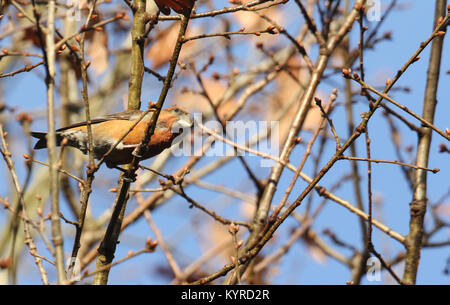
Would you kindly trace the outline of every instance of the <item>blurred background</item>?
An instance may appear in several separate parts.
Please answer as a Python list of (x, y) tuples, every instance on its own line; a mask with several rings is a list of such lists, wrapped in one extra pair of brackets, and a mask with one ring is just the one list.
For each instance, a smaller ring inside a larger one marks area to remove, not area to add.
[[(247, 88), (265, 78), (284, 59), (283, 69), (260, 90), (248, 98), (233, 120), (279, 121), (279, 139), (281, 148), (295, 113), (296, 104), (310, 75), (302, 56), (295, 52), (286, 59), (284, 53), (294, 46), (285, 35), (264, 33), (272, 20), (294, 37), (300, 35), (305, 22), (295, 1), (288, 1), (256, 12), (244, 11), (190, 20), (187, 36), (238, 31), (243, 28), (243, 32), (263, 32), (258, 35), (234, 35), (197, 39), (184, 44), (172, 88), (164, 106), (179, 105), (194, 113), (202, 113), (204, 121), (216, 119), (196, 76), (199, 71), (207, 94), (218, 107), (217, 112), (222, 119), (239, 106)], [(259, 267), (247, 282), (261, 284), (344, 284), (348, 281), (357, 281), (349, 264), (364, 249), (360, 218), (335, 202), (322, 198), (314, 190), (282, 225), (254, 261), (256, 266), (288, 243), (289, 250), (279, 258)], [(171, 191), (160, 192), (137, 192), (128, 201), (126, 212), (129, 222), (121, 234), (115, 257), (119, 259), (143, 248), (148, 237), (156, 240), (155, 227), (160, 231), (164, 243), (179, 267), (184, 270), (199, 259), (205, 260), (183, 279), (189, 282), (212, 273), (231, 262), (234, 250), (228, 226), (220, 223)], [(90, 107), (92, 117), (124, 110), (127, 104), (129, 68), (131, 13), (124, 1), (99, 1), (96, 11), (97, 20), (105, 20), (124, 10), (130, 18), (109, 23), (101, 31), (91, 31), (86, 39), (86, 58), (92, 62), (88, 70)], [(363, 21), (368, 28), (366, 38), (375, 30), (371, 45), (364, 52), (366, 82), (381, 90), (433, 30), (434, 1), (397, 0), (391, 7), (392, 1), (380, 0), (382, 21)], [(225, 162), (221, 156), (203, 156), (191, 169), (186, 178), (185, 192), (201, 205), (225, 218), (250, 222), (254, 214), (257, 190), (240, 160), (234, 156)], [(428, 208), (424, 231), (433, 233), (427, 242), (444, 244), (422, 249), (417, 284), (450, 284), (450, 229), (450, 177), (449, 154), (442, 149), (443, 138), (433, 133), (428, 167), (441, 169), (437, 174), (428, 173)], [(0, 78), (0, 122), (8, 133), (6, 137), (19, 179), (23, 184), (26, 174), (23, 154), (29, 154), (28, 137), (16, 116), (23, 111), (32, 117), (31, 130), (47, 132), (45, 71), (41, 66), (28, 72)], [(373, 217), (402, 235), (408, 235), (412, 192), (405, 168), (392, 164), (372, 163)], [(358, 50), (359, 30), (356, 23), (349, 35), (334, 52), (315, 95), (326, 104), (333, 89), (337, 88), (338, 92), (331, 118), (340, 138), (346, 140), (349, 135), (346, 105), (348, 98), (345, 91), (350, 89), (354, 123), (360, 123), (360, 113), (368, 111), (368, 101), (360, 95), (360, 86), (354, 82), (347, 83), (340, 72), (351, 53)], [(415, 163), (417, 135), (398, 118), (385, 115), (380, 108), (369, 122), (372, 158)], [(95, 177), (79, 257), (85, 259), (102, 238), (112, 210), (119, 172), (103, 166)], [(159, 242), (155, 253), (145, 253), (112, 267), (109, 284), (174, 284), (174, 273)], [(57, 128), (84, 120), (79, 69), (66, 50), (57, 59), (56, 90)], [(17, 7), (9, 4), (0, 20), (0, 48), (7, 51), (41, 53), (32, 24), (18, 15)], [(161, 19), (149, 34), (145, 49), (145, 66), (165, 76), (179, 28), (179, 22)], [(418, 114), (422, 113), (430, 46), (400, 79), (389, 95)], [(50, 212), (47, 166), (33, 163), (31, 180), (24, 197), (30, 217), (38, 222)], [(319, 183), (341, 198), (357, 207), (351, 161), (342, 160), (337, 162)], [(434, 125), (443, 130), (449, 126), (449, 99), (450, 71), (449, 42), (446, 38), (443, 51)], [(303, 169), (312, 178), (335, 152), (335, 142), (328, 125), (319, 136)], [(404, 246), (375, 227), (372, 240), (376, 248), (397, 274), (402, 275)], [(17, 262), (17, 284), (41, 284), (40, 275), (24, 242), (21, 228), (16, 248)], [(313, 104), (300, 135), (304, 141), (291, 152), (290, 163), (298, 167), (308, 143), (321, 118), (320, 110)], [(191, 156), (174, 156), (167, 150), (159, 156), (141, 163), (170, 175), (183, 166)], [(61, 210), (66, 219), (74, 220), (80, 193), (75, 180), (66, 177), (67, 190), (60, 190)], [(87, 158), (76, 149), (65, 149), (63, 167), (75, 175), (85, 178)], [(159, 98), (162, 82), (151, 73), (145, 73), (142, 94), (142, 109)], [(6, 209), (0, 209), (0, 258), (6, 259), (10, 250), (10, 224), (12, 213)], [(0, 60), (0, 74), (9, 73), (42, 60), (32, 56), (2, 56)], [(17, 200), (6, 163), (0, 161), (0, 198), (13, 204)], [(45, 222), (42, 232), (34, 228), (32, 232), (39, 255), (54, 260), (42, 235), (50, 239), (50, 221)], [(156, 189), (160, 188), (159, 177), (140, 169), (138, 179), (131, 189)], [(256, 177), (262, 181), (268, 177), (271, 168), (260, 167), (261, 157), (244, 155), (244, 159)], [(60, 17), (56, 25), (63, 34), (72, 33), (84, 22), (87, 10), (83, 9), (80, 21)], [(357, 162), (363, 209), (367, 212), (367, 163)], [(277, 206), (295, 173), (285, 168), (271, 205)], [(197, 1), (196, 13), (234, 6), (229, 1)], [(307, 30), (302, 43), (314, 63), (320, 51), (312, 36)], [(75, 232), (74, 226), (62, 221), (65, 250), (69, 258)], [(308, 231), (290, 244), (289, 238), (320, 205)], [(392, 277), (384, 270), (379, 281), (369, 281), (364, 274), (359, 279), (362, 284), (394, 284)], [(288, 200), (291, 204), (308, 184), (299, 177)], [(150, 226), (148, 214), (142, 213), (134, 220), (133, 212), (152, 200)], [(356, 156), (366, 157), (364, 136), (355, 142)], [(341, 18), (354, 1), (341, 1), (336, 19)], [(55, 266), (43, 261), (51, 283), (56, 281)], [(0, 284), (10, 283), (7, 269), (0, 269)], [(47, 162), (47, 150), (35, 152), (34, 159)], [(237, 239), (246, 241), (248, 230), (241, 226)], [(29, 1), (21, 1), (17, 4), (31, 12)], [(417, 120), (398, 110), (411, 123), (420, 126)], [(313, 4), (313, 16), (320, 21), (319, 9)], [(91, 261), (86, 268), (93, 272), (96, 263)], [(353, 62), (352, 69), (358, 71), (359, 59)], [(327, 1), (319, 1), (319, 7), (325, 10)], [(93, 278), (88, 277), (80, 283), (89, 283)], [(220, 278), (212, 283), (221, 284), (225, 278)], [(59, 6), (58, 11), (63, 16), (64, 8)]]

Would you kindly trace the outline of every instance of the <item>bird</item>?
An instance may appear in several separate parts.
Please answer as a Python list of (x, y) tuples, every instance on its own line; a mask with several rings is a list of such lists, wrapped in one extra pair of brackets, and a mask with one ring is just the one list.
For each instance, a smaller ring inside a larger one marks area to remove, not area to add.
[[(108, 155), (104, 156), (136, 122), (145, 112), (140, 110), (127, 110), (120, 112), (111, 114), (101, 117), (91, 119), (91, 126), (93, 142), (93, 154), (95, 159), (99, 160), (104, 157), (104, 161), (107, 167), (121, 169), (119, 165), (127, 164), (131, 162), (136, 154), (138, 148), (144, 139), (147, 128), (151, 122), (151, 119), (155, 110), (149, 111), (144, 117), (123, 139)], [(139, 159), (144, 160), (155, 156), (159, 154), (164, 150), (172, 146), (174, 139), (181, 135), (184, 129), (192, 127), (194, 121), (192, 115), (187, 111), (178, 106), (175, 106), (164, 109), (162, 109), (158, 118), (153, 135)], [(87, 155), (89, 146), (88, 139), (87, 122), (85, 121), (68, 126), (56, 130), (56, 145), (60, 146), (63, 140), (66, 139), (66, 145), (79, 149), (83, 154)], [(47, 133), (43, 132), (31, 132), (32, 136), (38, 139), (34, 147), (35, 150), (47, 148)]]

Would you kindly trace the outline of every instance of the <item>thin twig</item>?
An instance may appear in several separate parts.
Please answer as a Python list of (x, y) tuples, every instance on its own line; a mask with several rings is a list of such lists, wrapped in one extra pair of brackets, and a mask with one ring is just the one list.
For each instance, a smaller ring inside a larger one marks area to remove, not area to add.
[(44, 61), (41, 61), (37, 63), (32, 65), (28, 65), (22, 68), (12, 72), (6, 73), (0, 73), (0, 78), (9, 77), (10, 77), (23, 72), (28, 72), (41, 65), (44, 64)]
[(193, 206), (201, 210), (212, 217), (216, 220), (224, 225), (229, 225), (233, 223), (249, 228), (250, 224), (244, 221), (229, 220), (218, 215), (215, 212), (208, 209), (203, 206), (186, 194), (183, 187), (182, 188), (181, 183), (178, 188), (173, 187), (169, 187), (170, 189), (184, 198)]
[[(60, 168), (58, 168), (58, 172), (62, 173), (72, 178), (84, 186), (85, 182), (84, 180), (65, 170)], [(49, 167), (49, 164), (45, 162), (34, 159), (27, 158), (27, 160), (29, 160), (36, 163)]]
[(320, 99), (316, 97), (315, 100), (316, 105), (318, 106), (322, 114), (326, 119), (334, 136), (336, 143), (336, 151), (339, 150), (340, 146), (340, 142), (339, 137), (337, 133), (331, 118), (330, 117), (328, 113), (323, 107)]
[(364, 89), (367, 89), (387, 100), (404, 111), (418, 120), (424, 125), (432, 129), (440, 135), (449, 141), (450, 141), (450, 135), (448, 135), (435, 126), (431, 123), (421, 117), (413, 112), (405, 106), (397, 102), (385, 93), (382, 93), (377, 90), (360, 79), (357, 78), (353, 76), (351, 78), (362, 85)]
[[(85, 116), (87, 124), (87, 128), (89, 160), (88, 169), (86, 172), (87, 176), (86, 180), (82, 185), (80, 201), (80, 210), (78, 216), (78, 221), (76, 224), (76, 232), (72, 249), (71, 260), (68, 269), (68, 274), (70, 278), (74, 269), (78, 254), (78, 251), (81, 246), (81, 235), (84, 227), (89, 198), (92, 191), (92, 185), (94, 178), (94, 170), (95, 165), (93, 152), (94, 148), (91, 121), (87, 79), (87, 68), (85, 58), (85, 32), (83, 32), (80, 41), (80, 48), (81, 56), (80, 60), (81, 66), (81, 75), (83, 87), (81, 92), (85, 110)], [(90, 20), (95, 9), (97, 0), (94, 0), (90, 8), (84, 27), (86, 27)]]
[(196, 124), (205, 132), (211, 136), (217, 139), (238, 149), (241, 150), (260, 156), (267, 159), (270, 159), (279, 163), (285, 166), (287, 165), (287, 162), (279, 158), (269, 154), (241, 145), (223, 137), (218, 134), (197, 121)]
[(151, 216), (151, 214), (147, 209), (144, 214), (145, 217), (153, 232), (155, 233), (156, 239), (158, 243), (163, 251), (168, 262), (174, 274), (176, 280), (181, 278), (181, 270), (175, 259), (168, 246), (165, 242), (164, 240), (161, 232), (156, 225)]
[[(58, 166), (56, 160), (56, 138), (54, 98), (55, 98), (55, 54), (55, 43), (54, 39), (55, 33), (55, 0), (48, 0), (48, 21), (45, 45), (45, 55), (47, 93), (47, 103), (48, 129), (47, 140), (49, 167), (50, 184), (52, 221), (52, 240), (55, 247), (56, 256), (55, 259), (57, 271), (57, 280), (58, 284), (63, 284), (67, 277), (64, 265), (65, 261), (64, 253), (63, 240), (60, 220), (59, 215), (59, 182), (57, 170)], [(35, 14), (37, 14), (35, 5), (33, 5)], [(36, 24), (40, 24), (38, 18), (36, 18)], [(37, 26), (38, 30), (41, 27)]]
[(378, 163), (383, 163), (394, 164), (408, 167), (416, 169), (420, 169), (428, 171), (431, 171), (432, 173), (436, 173), (440, 171), (440, 169), (436, 168), (433, 169), (405, 163), (397, 161), (398, 160), (389, 160), (373, 159), (357, 157), (345, 156), (340, 156), (339, 158), (341, 159), (358, 161), (362, 161)]

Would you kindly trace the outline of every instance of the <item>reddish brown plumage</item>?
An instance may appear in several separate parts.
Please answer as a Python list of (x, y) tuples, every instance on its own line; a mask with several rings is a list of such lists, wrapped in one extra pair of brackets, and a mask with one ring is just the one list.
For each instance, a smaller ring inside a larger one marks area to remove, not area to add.
[[(93, 119), (91, 125), (93, 137), (94, 155), (96, 159), (101, 159), (106, 152), (129, 130), (131, 130), (117, 147), (105, 158), (105, 162), (108, 167), (130, 163), (133, 158), (132, 152), (140, 145), (144, 138), (148, 126), (151, 120), (152, 112), (147, 115), (132, 129), (131, 129), (137, 120), (143, 113), (143, 111), (124, 111), (99, 118)], [(191, 115), (183, 109), (175, 106), (162, 110), (160, 114), (153, 134), (148, 144), (148, 148), (142, 156), (142, 159), (148, 159), (160, 153), (165, 149), (170, 147), (173, 140), (181, 133), (173, 131), (173, 127), (192, 125), (193, 121)], [(70, 126), (62, 128), (56, 131), (58, 146), (65, 137), (68, 141), (68, 145), (79, 149), (86, 154), (88, 145), (87, 141), (87, 126), (86, 122), (81, 122)], [(40, 140), (35, 144), (35, 149), (46, 148), (46, 133), (41, 133), (33, 132), (32, 135)]]

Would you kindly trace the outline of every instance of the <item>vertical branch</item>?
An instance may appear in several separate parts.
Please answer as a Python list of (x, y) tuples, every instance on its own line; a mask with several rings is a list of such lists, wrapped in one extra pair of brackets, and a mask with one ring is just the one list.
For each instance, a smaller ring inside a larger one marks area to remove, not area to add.
[(54, 40), (55, 34), (55, 0), (49, 0), (48, 5), (48, 27), (46, 35), (46, 58), (47, 74), (46, 78), (47, 90), (47, 105), (48, 127), (47, 141), (48, 145), (49, 175), (50, 182), (51, 204), (52, 241), (55, 247), (55, 251), (56, 255), (55, 259), (57, 271), (57, 280), (58, 284), (63, 284), (66, 280), (66, 275), (64, 265), (64, 255), (63, 240), (59, 215), (59, 186), (57, 170), (58, 168), (56, 152), (55, 112), (54, 106), (55, 100), (55, 44)]
[[(368, 241), (367, 234), (367, 227), (365, 221), (359, 218), (359, 222), (361, 230), (362, 242), (364, 249), (356, 268), (353, 271), (352, 280), (354, 284), (359, 284), (364, 273), (365, 273), (366, 263), (369, 254), (366, 247)], [(351, 82), (348, 78), (344, 80), (345, 88), (346, 101), (345, 105), (347, 118), (348, 134), (351, 135), (355, 129), (353, 106), (353, 96)], [(359, 167), (356, 161), (352, 159), (351, 163), (353, 188), (357, 207), (364, 212), (363, 200), (360, 182), (361, 182), (359, 171)], [(364, 77), (364, 29), (363, 25), (364, 11), (364, 6), (362, 5), (357, 7), (359, 15), (359, 27), (360, 31), (359, 52), (360, 61), (359, 61), (361, 77)], [(345, 61), (346, 67), (350, 67), (352, 61), (349, 48), (349, 42), (347, 38), (346, 44)], [(350, 154), (353, 158), (357, 156), (357, 152), (356, 145), (350, 145)], [(362, 93), (364, 89), (361, 89), (361, 95)]]
[[(420, 169), (416, 169), (414, 180), (414, 190), (412, 202), (410, 204), (410, 216), (409, 233), (406, 239), (406, 255), (403, 282), (406, 284), (415, 284), (418, 269), (424, 229), (424, 218), (426, 210), (427, 198), (427, 171)], [(438, 87), (443, 41), (444, 36), (441, 35), (434, 38), (432, 44), (425, 91), (424, 103), (422, 117), (425, 120), (433, 124), (436, 104), (436, 96)], [(422, 131), (419, 135), (417, 150), (416, 166), (427, 167), (431, 140), (432, 136), (432, 130), (427, 127), (421, 127)], [(433, 27), (437, 26), (438, 19), (442, 20), (446, 13), (446, 0), (436, 0), (435, 14)]]
[(269, 223), (274, 221), (282, 209), (285, 205), (300, 174), (311, 152), (312, 147), (316, 140), (319, 134), (324, 128), (325, 115), (328, 115), (332, 111), (333, 107), (333, 103), (337, 97), (337, 89), (333, 89), (332, 93), (330, 96), (329, 102), (325, 111), (325, 113), (317, 125), (318, 126), (315, 131), (313, 135), (309, 141), (307, 145), (306, 150), (296, 170), (294, 175), (280, 202), (277, 206), (272, 214), (269, 219)]
[[(2, 126), (0, 126), (0, 132), (2, 139), (2, 144), (4, 148), (2, 154), (6, 154), (5, 159), (10, 170), (17, 193), (17, 200), (15, 206), (15, 212), (11, 224), (12, 232), (11, 249), (10, 256), (12, 260), (10, 267), (12, 283), (17, 285), (17, 268), (18, 254), (16, 250), (17, 239), (20, 222), (20, 213), (25, 213), (25, 206), (24, 195), (30, 182), (32, 170), (32, 163), (26, 160), (25, 165), (27, 171), (25, 181), (22, 188), (20, 188), (18, 177), (14, 169), (14, 163), (10, 157), (11, 153), (8, 151), (6, 142), (4, 136)], [(31, 117), (25, 114), (24, 113), (19, 120), (23, 126), (25, 134), (27, 137), (27, 144), (31, 157), (35, 154), (32, 148), (30, 136)], [(24, 226), (26, 226), (26, 222), (24, 222)]]
[[(117, 194), (114, 205), (114, 209), (104, 237), (98, 250), (96, 269), (100, 271), (95, 274), (94, 281), (94, 285), (102, 285), (107, 284), (110, 269), (105, 267), (112, 262), (116, 248), (117, 242), (119, 236), (127, 202), (129, 198), (129, 191), (130, 181), (123, 178), (124, 174), (122, 174), (118, 186), (119, 191)], [(132, 41), (131, 66), (129, 87), (128, 110), (139, 110), (140, 106), (141, 90), (144, 70), (143, 53), (146, 18), (146, 0), (136, 0), (134, 3), (134, 14), (132, 32), (131, 30)]]
[(156, 241), (160, 246), (165, 255), (169, 265), (171, 269), (174, 274), (175, 281), (180, 281), (182, 275), (181, 270), (174, 257), (169, 246), (164, 240), (161, 232), (154, 221), (153, 220), (151, 214), (149, 210), (146, 210), (144, 214), (145, 217), (156, 237)]
[[(72, 87), (69, 80), (70, 78), (71, 68), (69, 58), (70, 55), (62, 53), (59, 57), (59, 67), (60, 75), (59, 79), (60, 113), (60, 126), (68, 126), (71, 124), (70, 115), (71, 114), (70, 107), (70, 91)], [(69, 177), (66, 175), (60, 175), (60, 184), (61, 190), (71, 210), (75, 216), (79, 216), (79, 209), (76, 195), (69, 182)], [(69, 170), (70, 168), (71, 161), (69, 161), (69, 156), (66, 150), (63, 153), (61, 161), (61, 168)], [(67, 18), (64, 23), (65, 32), (73, 32), (73, 22)]]
[[(296, 141), (297, 135), (301, 129), (304, 121), (309, 110), (312, 99), (319, 84), (324, 71), (327, 66), (329, 58), (338, 44), (348, 32), (358, 15), (357, 10), (353, 9), (346, 18), (338, 32), (327, 41), (326, 45), (321, 45), (320, 55), (315, 66), (308, 85), (298, 104), (296, 115), (289, 129), (288, 136), (281, 151), (279, 159), (284, 160), (288, 159), (291, 150)], [(244, 253), (254, 246), (260, 239), (262, 231), (267, 221), (268, 213), (280, 178), (285, 166), (281, 163), (276, 163), (273, 167), (269, 176), (267, 185), (263, 193), (257, 210), (254, 216), (251, 233), (245, 245), (241, 248), (241, 253)], [(237, 278), (234, 277), (227, 280), (228, 283), (234, 283)], [(358, 0), (356, 5), (365, 2), (362, 0)], [(241, 267), (244, 269), (246, 265)]]
[[(370, 146), (371, 142), (369, 134), (368, 126), (366, 126), (365, 135), (366, 145), (367, 161), (368, 193), (368, 234), (366, 239), (367, 243), (365, 251), (366, 251), (368, 256), (369, 252), (373, 253), (379, 260), (381, 264), (391, 275), (399, 284), (403, 284), (399, 277), (395, 273), (392, 269), (390, 265), (384, 260), (380, 253), (376, 251), (375, 247), (372, 241), (373, 224), (372, 221), (373, 217), (372, 187), (372, 178), (371, 155), (371, 151)], [(361, 274), (365, 270), (366, 262), (365, 258), (361, 263)]]
[[(0, 124), (0, 136), (3, 149), (0, 149), (0, 151), (6, 163), (11, 175), (15, 189), (17, 193), (18, 201), (15, 208), (14, 219), (18, 222), (23, 218), (24, 232), (24, 241), (26, 245), (28, 245), (30, 253), (34, 256), (34, 259), (40, 273), (43, 284), (48, 285), (48, 280), (46, 272), (42, 264), (42, 260), (36, 255), (36, 247), (29, 231), (29, 224), (26, 219), (27, 215), (26, 206), (24, 203), (23, 195), (27, 187), (31, 177), (32, 163), (27, 161), (26, 162), (27, 172), (24, 185), (21, 189), (16, 171), (14, 167), (14, 163), (11, 157), (12, 155), (8, 148), (5, 138), (5, 134), (3, 130), (3, 125)], [(17, 222), (13, 232), (12, 243), (10, 258), (12, 259), (10, 267), (12, 275), (12, 280), (13, 284), (17, 284), (17, 264), (15, 254), (15, 246), (18, 226)], [(23, 121), (25, 131), (29, 139), (30, 120), (26, 117)], [(32, 155), (33, 154), (30, 143), (32, 142), (28, 141), (29, 147)]]
[[(169, 69), (164, 81), (163, 87), (159, 98), (154, 108), (156, 109), (153, 114), (151, 121), (146, 130), (144, 138), (135, 155), (132, 162), (128, 166), (127, 172), (122, 175), (119, 184), (113, 213), (104, 238), (98, 250), (99, 254), (97, 258), (97, 270), (102, 270), (96, 274), (94, 280), (94, 284), (106, 284), (108, 279), (109, 268), (104, 268), (113, 260), (117, 242), (120, 233), (127, 201), (129, 197), (129, 193), (130, 179), (123, 179), (133, 177), (138, 167), (139, 162), (142, 149), (146, 149), (152, 135), (155, 129), (157, 120), (168, 92), (170, 88), (182, 46), (189, 19), (190, 13), (185, 16), (181, 16), (181, 23), (180, 30), (169, 65)], [(134, 95), (136, 100), (129, 100), (128, 104), (129, 110), (134, 109), (140, 106), (140, 88), (139, 95)], [(130, 80), (130, 84), (136, 81), (142, 86), (142, 80), (144, 68), (143, 63), (142, 58), (142, 73), (132, 73), (131, 77), (142, 78), (139, 80)], [(147, 14), (135, 14), (134, 18), (142, 18), (148, 21)], [(133, 31), (145, 30), (145, 27), (142, 28), (133, 26)], [(143, 33), (135, 33), (132, 37), (144, 37)], [(144, 55), (136, 46), (133, 52), (140, 52), (140, 56)], [(137, 44), (140, 40), (133, 40), (132, 44)], [(140, 118), (149, 113), (149, 108)], [(140, 0), (144, 6), (145, 12), (145, 1)], [(142, 22), (136, 20), (133, 22)]]
[(365, 137), (366, 139), (366, 146), (367, 160), (368, 158), (367, 165), (367, 175), (368, 179), (367, 183), (368, 189), (368, 232), (367, 239), (368, 245), (368, 249), (372, 243), (372, 230), (373, 232), (372, 215), (372, 172), (371, 163), (370, 159), (371, 159), (370, 140), (368, 127), (366, 127)]
[[(88, 142), (89, 163), (88, 167), (86, 180), (82, 187), (80, 202), (80, 211), (78, 217), (78, 221), (76, 225), (76, 233), (74, 241), (68, 273), (71, 278), (72, 275), (72, 270), (75, 265), (78, 251), (81, 246), (80, 242), (81, 240), (81, 236), (85, 221), (89, 198), (92, 191), (92, 185), (94, 178), (94, 170), (95, 166), (94, 157), (92, 149), (93, 145), (93, 137), (92, 133), (89, 102), (87, 80), (87, 67), (85, 59), (85, 36), (86, 32), (83, 32), (80, 41), (80, 47), (81, 57), (80, 61), (81, 67), (81, 75), (83, 87), (81, 93), (85, 108), (85, 115), (87, 124)], [(96, 0), (94, 0), (88, 14), (84, 27), (88, 25), (96, 5)]]
[(143, 0), (133, 1), (134, 7), (134, 15), (133, 24), (131, 32), (132, 43), (131, 50), (131, 66), (128, 97), (128, 110), (139, 110), (141, 102), (140, 100), (141, 96), (141, 92), (144, 70), (143, 54), (144, 50), (145, 34), (145, 26), (147, 21), (146, 14), (146, 1)]
[(126, 204), (129, 198), (129, 192), (128, 192), (130, 181), (120, 178), (118, 187), (120, 191), (117, 194), (115, 201), (113, 213), (103, 239), (99, 247), (96, 265), (96, 271), (98, 271), (95, 275), (93, 283), (95, 285), (106, 285), (108, 280), (109, 272), (110, 268), (107, 268), (113, 260), (120, 231), (124, 215)]

